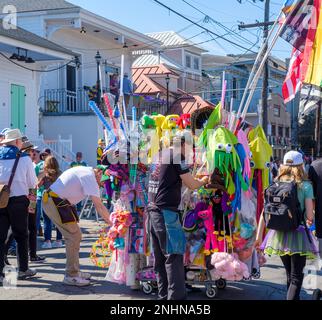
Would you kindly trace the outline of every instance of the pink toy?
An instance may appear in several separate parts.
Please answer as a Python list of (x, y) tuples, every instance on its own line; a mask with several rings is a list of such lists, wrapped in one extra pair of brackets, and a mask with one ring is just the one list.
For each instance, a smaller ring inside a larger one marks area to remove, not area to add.
[(132, 222), (132, 217), (130, 212), (126, 211), (118, 211), (111, 213), (110, 220), (112, 221), (113, 225), (110, 229), (107, 234), (107, 240), (110, 250), (115, 250), (114, 243), (117, 238), (123, 238), (125, 235), (129, 227), (131, 226)]
[[(244, 161), (244, 168), (243, 175), (244, 179), (246, 176), (249, 180), (251, 177), (251, 170), (250, 161), (252, 157), (251, 152), (249, 146), (247, 137), (244, 131), (240, 130), (239, 130), (237, 135), (238, 139), (238, 141), (244, 148), (246, 155), (246, 157)], [(245, 194), (249, 199), (251, 196), (251, 191), (246, 191)]]
[(210, 271), (213, 280), (217, 280), (221, 278), (230, 281), (239, 281), (250, 276), (247, 265), (239, 260), (237, 254), (230, 254), (223, 252), (217, 252), (212, 255), (211, 264), (216, 268)]
[(205, 255), (209, 255), (214, 252), (219, 252), (217, 239), (215, 235), (213, 213), (212, 206), (209, 206), (207, 210), (202, 211), (198, 212), (198, 216), (203, 220), (204, 226), (207, 232), (205, 245), (205, 249), (204, 251)]

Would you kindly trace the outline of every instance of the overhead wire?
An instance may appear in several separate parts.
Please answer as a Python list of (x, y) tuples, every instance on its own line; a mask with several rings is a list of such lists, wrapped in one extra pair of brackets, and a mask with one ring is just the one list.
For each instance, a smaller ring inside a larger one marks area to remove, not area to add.
[(161, 6), (165, 8), (179, 16), (184, 19), (192, 23), (193, 23), (200, 28), (218, 37), (236, 47), (246, 50), (247, 48), (229, 39), (228, 39), (221, 35), (216, 33), (209, 29), (199, 24), (194, 22), (190, 19), (188, 18), (184, 15), (166, 5), (158, 0), (152, 0)]

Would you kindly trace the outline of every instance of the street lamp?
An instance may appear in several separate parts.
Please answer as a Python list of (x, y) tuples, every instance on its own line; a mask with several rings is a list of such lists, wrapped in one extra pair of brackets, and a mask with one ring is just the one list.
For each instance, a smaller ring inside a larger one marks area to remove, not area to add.
[(170, 108), (169, 103), (169, 89), (170, 77), (168, 72), (166, 75), (165, 81), (166, 79), (167, 91), (167, 111), (169, 111), (169, 106)]
[(97, 51), (97, 53), (95, 57), (95, 59), (97, 63), (97, 96), (96, 103), (97, 101), (97, 106), (100, 106), (101, 92), (100, 74), (100, 66), (102, 59), (102, 58), (99, 51)]

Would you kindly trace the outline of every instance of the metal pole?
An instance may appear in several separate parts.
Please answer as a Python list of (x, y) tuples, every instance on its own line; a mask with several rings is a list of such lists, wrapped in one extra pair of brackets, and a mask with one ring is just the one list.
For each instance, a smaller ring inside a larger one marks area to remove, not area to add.
[(261, 57), (262, 59), (263, 55), (263, 52), (265, 45), (268, 45), (269, 38), (271, 37), (276, 26), (277, 25), (282, 14), (282, 11), (280, 11), (279, 15), (276, 20), (275, 23), (270, 31), (268, 36), (266, 40), (263, 44), (257, 56), (254, 64), (244, 92), (243, 95), (241, 103), (237, 113), (237, 118), (239, 118), (241, 114), (243, 106), (247, 96), (247, 93), (254, 78), (254, 75), (259, 63)]
[(97, 99), (96, 103), (97, 101), (97, 106), (100, 107), (101, 92), (100, 75), (100, 62), (97, 61)]
[[(263, 78), (262, 99), (262, 107), (261, 112), (263, 130), (267, 136), (268, 117), (268, 88), (269, 68), (269, 58), (265, 61)], [(265, 5), (265, 23), (269, 22), (270, 4), (270, 0), (266, 0)], [(264, 42), (265, 44), (268, 37), (269, 28), (268, 25), (265, 25), (264, 30)], [(268, 45), (266, 44), (264, 48), (264, 52), (266, 53), (268, 49)]]
[(315, 132), (316, 150), (315, 158), (320, 156), (321, 144), (321, 137), (320, 139), (321, 131), (321, 103), (319, 103), (319, 106), (316, 111), (316, 117)]
[(254, 94), (259, 79), (263, 70), (264, 65), (269, 55), (277, 41), (282, 30), (287, 22), (287, 18), (279, 28), (272, 41), (272, 42), (269, 47), (261, 62), (260, 66), (259, 66), (252, 82), (250, 86), (250, 93), (246, 102), (245, 107), (242, 114), (242, 119), (245, 119), (249, 106)]
[(169, 103), (169, 81), (167, 81), (167, 112), (168, 112), (170, 108)]

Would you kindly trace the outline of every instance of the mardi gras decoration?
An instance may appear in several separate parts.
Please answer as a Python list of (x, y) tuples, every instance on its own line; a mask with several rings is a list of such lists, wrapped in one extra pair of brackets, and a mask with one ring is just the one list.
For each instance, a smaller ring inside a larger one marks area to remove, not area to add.
[(245, 182), (242, 176), (241, 165), (240, 160), (236, 151), (235, 146), (238, 141), (232, 132), (225, 128), (221, 126), (212, 132), (213, 133), (208, 134), (209, 138), (207, 150), (207, 157), (208, 171), (213, 172), (218, 167), (220, 174), (224, 176), (225, 182), (225, 187), (227, 188), (228, 194), (233, 195), (235, 192), (235, 186), (232, 174), (236, 173), (239, 180), (241, 184), (242, 190), (247, 190), (248, 186)]
[(252, 153), (252, 161), (253, 163), (251, 181), (253, 186), (257, 192), (257, 222), (258, 222), (263, 208), (264, 202), (264, 196), (263, 192), (269, 185), (269, 177), (270, 159), (273, 153), (270, 145), (261, 126), (257, 126), (256, 128), (250, 131), (248, 136), (250, 149)]
[(184, 130), (190, 128), (191, 126), (191, 115), (189, 114), (182, 114), (178, 120), (177, 121), (177, 125), (180, 130)]
[(166, 117), (164, 115), (158, 114), (159, 115), (154, 115), (151, 117), (155, 122), (156, 131), (160, 140), (162, 137), (162, 126), (164, 122)]

